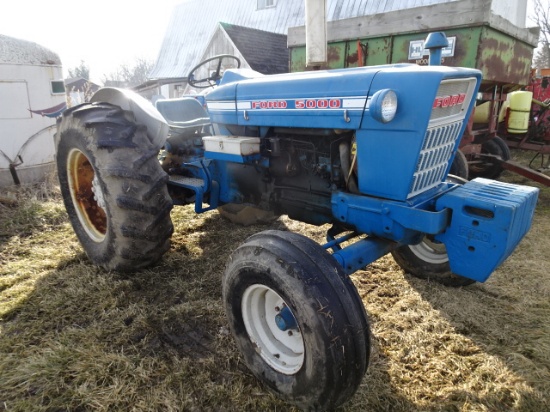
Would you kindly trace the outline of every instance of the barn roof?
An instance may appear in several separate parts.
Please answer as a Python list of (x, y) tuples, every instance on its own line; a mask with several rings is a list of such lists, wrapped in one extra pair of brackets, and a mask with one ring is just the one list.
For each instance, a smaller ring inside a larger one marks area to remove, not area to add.
[(221, 26), (241, 53), (252, 69), (264, 74), (275, 74), (288, 72), (289, 58), (287, 44), (287, 36), (282, 34), (273, 33), (261, 30), (253, 29), (226, 23), (220, 23)]
[[(229, 1), (211, 0), (188, 0), (175, 7), (162, 44), (156, 64), (148, 77), (152, 79), (177, 78), (185, 78), (191, 68), (197, 65), (212, 35), (220, 22), (281, 34), (286, 34), (289, 27), (301, 26), (305, 25), (305, 8), (303, 0), (276, 0), (276, 6), (263, 9), (257, 9), (258, 0), (233, 0)], [(448, 2), (454, 0), (394, 0), (390, 1), (370, 0), (327, 0), (327, 19), (331, 21), (409, 8)]]
[(0, 34), (0, 64), (48, 65), (52, 65), (61, 66), (61, 61), (58, 55), (50, 50), (36, 43)]

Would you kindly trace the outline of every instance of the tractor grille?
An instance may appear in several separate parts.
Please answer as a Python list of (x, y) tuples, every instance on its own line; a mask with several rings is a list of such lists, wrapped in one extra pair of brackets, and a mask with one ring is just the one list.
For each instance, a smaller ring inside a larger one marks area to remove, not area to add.
[[(439, 86), (430, 119), (429, 126), (426, 132), (409, 193), (407, 198), (411, 198), (440, 184), (446, 177), (445, 173), (457, 142), (461, 137), (460, 133), (464, 122), (464, 118), (474, 94), (476, 83), (476, 78), (444, 80)], [(453, 100), (453, 96), (460, 96), (460, 100)]]
[(428, 129), (425, 136), (423, 148), (420, 153), (419, 159), (416, 170), (414, 174), (412, 188), (408, 196), (408, 199), (424, 191), (436, 186), (444, 180), (447, 167), (460, 132), (462, 127), (463, 121), (459, 121), (449, 124)]

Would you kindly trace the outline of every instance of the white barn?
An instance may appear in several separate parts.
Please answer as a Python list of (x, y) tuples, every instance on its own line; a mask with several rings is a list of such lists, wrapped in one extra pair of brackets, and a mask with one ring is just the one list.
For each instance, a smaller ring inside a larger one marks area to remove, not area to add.
[(66, 108), (65, 89), (63, 81), (61, 62), (57, 54), (35, 43), (3, 35), (0, 35), (0, 187), (21, 183), (29, 183), (42, 180), (54, 167), (54, 148), (55, 118)]

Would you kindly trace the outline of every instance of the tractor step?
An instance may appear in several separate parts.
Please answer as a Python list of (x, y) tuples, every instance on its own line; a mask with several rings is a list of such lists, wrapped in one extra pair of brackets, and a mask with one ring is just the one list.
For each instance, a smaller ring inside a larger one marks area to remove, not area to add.
[(170, 184), (186, 188), (193, 190), (196, 188), (204, 188), (204, 180), (199, 178), (182, 176), (180, 175), (170, 175), (169, 178)]
[[(195, 191), (195, 212), (200, 213), (214, 209), (218, 207), (219, 191), (219, 185), (214, 181), (210, 182), (211, 190), (207, 190), (207, 186), (205, 180), (200, 178), (177, 175), (169, 175), (169, 184), (191, 190)], [(209, 191), (209, 206), (203, 208), (204, 196)]]

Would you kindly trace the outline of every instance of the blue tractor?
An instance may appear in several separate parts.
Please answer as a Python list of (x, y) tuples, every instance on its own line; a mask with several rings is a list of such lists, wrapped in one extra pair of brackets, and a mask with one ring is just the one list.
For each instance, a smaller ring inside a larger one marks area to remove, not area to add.
[(389, 252), (407, 273), (455, 287), (483, 281), (510, 255), (530, 227), (539, 190), (480, 178), (467, 182), (449, 175), (462, 133), (474, 105), (481, 78), (479, 71), (472, 69), (402, 64), (265, 76), (249, 70), (231, 69), (221, 73), (228, 56), (219, 56), (204, 63), (214, 70), (201, 79), (199, 66), (189, 76), (190, 85), (216, 85), (203, 99), (187, 98), (157, 102), (157, 108), (130, 91), (102, 88), (90, 102), (67, 110), (59, 122), (56, 140), (58, 171), (65, 206), (77, 236), (91, 261), (106, 269), (130, 271), (153, 264), (169, 249), (173, 227), (169, 213), (174, 205), (194, 204), (197, 213), (237, 204), (317, 225), (330, 224), (325, 245), (298, 234), (270, 229), (250, 237), (231, 254), (223, 278), (223, 301), (233, 336), (248, 368), (281, 398), (304, 409), (330, 409), (342, 404), (355, 393), (366, 371), (370, 352), (370, 331), (363, 303), (348, 276)]

